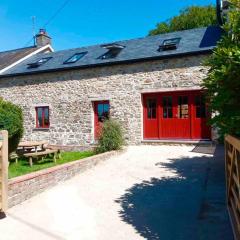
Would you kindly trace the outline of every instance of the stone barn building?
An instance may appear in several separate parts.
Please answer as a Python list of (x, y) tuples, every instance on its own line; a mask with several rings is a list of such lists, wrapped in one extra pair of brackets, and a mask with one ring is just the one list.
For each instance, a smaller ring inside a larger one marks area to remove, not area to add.
[(221, 29), (217, 27), (208, 27), (176, 32), (136, 39), (54, 52), (35, 54), (0, 75), (0, 96), (7, 100), (19, 105), (23, 110), (25, 131), (24, 140), (48, 140), (50, 144), (80, 148), (91, 147), (96, 141), (103, 121), (110, 117), (120, 122), (123, 128), (125, 137), (128, 144), (140, 144), (144, 142), (179, 141), (188, 141), (211, 140), (212, 136), (211, 129), (207, 124), (208, 113), (206, 107), (201, 84), (207, 73), (207, 68), (202, 65), (203, 61), (210, 55), (221, 35)]

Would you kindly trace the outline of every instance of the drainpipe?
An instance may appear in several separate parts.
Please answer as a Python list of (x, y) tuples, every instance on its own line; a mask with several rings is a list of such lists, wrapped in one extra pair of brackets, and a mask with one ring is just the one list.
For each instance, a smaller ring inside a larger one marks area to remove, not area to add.
[(229, 11), (230, 3), (231, 5), (230, 1), (224, 0), (217, 0), (216, 6), (217, 16), (218, 22), (221, 27), (227, 19), (226, 20), (227, 16), (227, 12)]

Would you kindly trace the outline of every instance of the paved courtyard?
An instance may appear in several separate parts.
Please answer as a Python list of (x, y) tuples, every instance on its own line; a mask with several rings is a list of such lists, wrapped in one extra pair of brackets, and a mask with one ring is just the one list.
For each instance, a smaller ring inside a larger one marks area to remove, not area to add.
[(62, 183), (23, 203), (10, 209), (6, 218), (0, 220), (0, 240), (48, 240), (52, 239), (83, 240), (136, 240), (140, 239), (183, 240), (210, 240), (214, 239), (233, 240), (229, 221), (225, 206), (224, 165), (222, 148), (218, 147), (214, 156), (191, 152), (194, 147), (188, 146), (133, 146), (120, 156), (114, 157), (79, 175), (66, 182)]

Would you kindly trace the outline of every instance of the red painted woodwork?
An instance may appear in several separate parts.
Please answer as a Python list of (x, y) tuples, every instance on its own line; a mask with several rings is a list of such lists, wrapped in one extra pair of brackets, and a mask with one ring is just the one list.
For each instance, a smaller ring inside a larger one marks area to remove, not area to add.
[[(186, 138), (186, 139), (190, 138), (190, 119), (189, 108), (190, 104), (188, 96), (186, 94), (176, 93), (174, 95), (171, 93), (165, 93), (160, 96), (160, 110), (161, 108), (160, 115), (160, 137), (163, 138)], [(180, 113), (179, 110), (178, 104), (179, 98), (187, 98), (187, 103), (184, 105), (187, 105), (188, 112), (188, 116), (183, 118)], [(163, 105), (166, 105), (166, 99), (171, 99), (171, 104), (169, 104), (169, 100), (167, 107)], [(165, 111), (166, 107), (168, 110), (168, 112)]]
[(109, 119), (110, 110), (110, 106), (109, 101), (96, 101), (98, 102), (94, 102), (94, 135), (95, 139), (98, 139), (101, 133), (102, 129), (103, 122), (107, 119)]
[(209, 139), (211, 136), (211, 129), (207, 122), (207, 121), (210, 117), (210, 115), (207, 111), (207, 108), (205, 102), (202, 100), (200, 100), (200, 105), (196, 103), (196, 98), (201, 99), (203, 98), (203, 95), (199, 92), (192, 96), (194, 104), (192, 108), (192, 132), (192, 138), (197, 139)]
[(36, 109), (36, 128), (48, 128), (50, 127), (49, 112), (49, 107), (47, 106), (40, 106), (42, 107), (38, 107), (34, 108)]
[[(144, 122), (145, 120), (144, 129), (144, 134), (145, 138), (155, 139), (159, 138), (158, 127), (159, 127), (158, 120), (159, 122), (158, 103), (158, 99), (157, 95), (153, 94), (149, 94), (145, 96), (144, 97), (144, 110), (143, 108), (144, 114)], [(156, 106), (154, 111), (154, 102)]]
[[(203, 96), (201, 91), (178, 91), (174, 92), (154, 93), (143, 95), (143, 108), (144, 130), (144, 138), (147, 139), (211, 139), (211, 132), (210, 128), (207, 124), (207, 120), (209, 116), (206, 112), (206, 108), (205, 104), (203, 100)], [(152, 109), (149, 104), (153, 99), (156, 103), (156, 114), (151, 115)]]

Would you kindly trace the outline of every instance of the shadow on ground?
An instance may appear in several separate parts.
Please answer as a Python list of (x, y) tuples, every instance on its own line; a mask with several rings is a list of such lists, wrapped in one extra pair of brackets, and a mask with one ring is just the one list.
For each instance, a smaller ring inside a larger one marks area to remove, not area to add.
[(4, 212), (0, 211), (0, 220), (6, 218), (6, 214)]
[(176, 172), (176, 176), (167, 178), (153, 178), (149, 181), (144, 181), (127, 190), (125, 194), (115, 201), (121, 205), (122, 209), (119, 213), (123, 221), (132, 225), (141, 236), (147, 239), (162, 240), (195, 240), (199, 239), (210, 240), (214, 239), (229, 240), (233, 238), (227, 212), (225, 205), (225, 191), (223, 155), (222, 148), (218, 147), (214, 156), (208, 156), (188, 158), (170, 159), (170, 163), (158, 163), (155, 167), (162, 168), (166, 168), (172, 172)]

